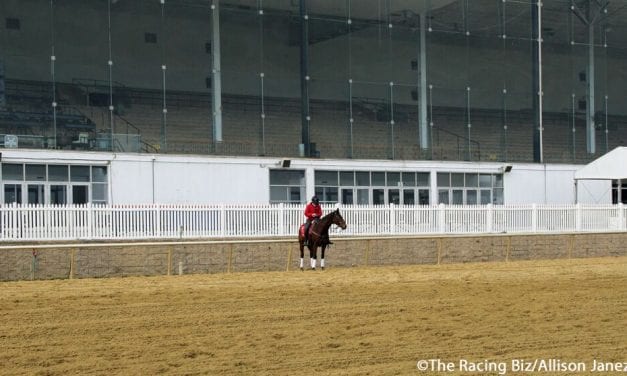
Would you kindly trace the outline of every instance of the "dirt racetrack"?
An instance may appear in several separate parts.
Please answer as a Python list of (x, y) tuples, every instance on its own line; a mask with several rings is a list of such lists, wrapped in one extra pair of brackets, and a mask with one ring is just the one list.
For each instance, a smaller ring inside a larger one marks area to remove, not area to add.
[(331, 269), (325, 271), (250, 273), (131, 278), (68, 280), (0, 283), (0, 373), (13, 375), (122, 374), (126, 375), (183, 374), (338, 374), (371, 375), (391, 374), (412, 375), (433, 374), (416, 370), (418, 360), (435, 358), (454, 363), (455, 371), (438, 374), (471, 374), (459, 368), (461, 358), (473, 362), (509, 362), (513, 359), (558, 359), (564, 362), (586, 362), (588, 374), (593, 361), (627, 362), (627, 257), (550, 261)]

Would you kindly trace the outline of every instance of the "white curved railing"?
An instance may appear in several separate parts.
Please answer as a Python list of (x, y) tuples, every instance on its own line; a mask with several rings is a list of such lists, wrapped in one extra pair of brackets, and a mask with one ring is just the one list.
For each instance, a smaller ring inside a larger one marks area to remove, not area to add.
[[(185, 238), (220, 238), (295, 237), (299, 226), (303, 221), (303, 206), (288, 204), (262, 205), (89, 205), (13, 205), (0, 206), (0, 241), (89, 240), (176, 239)], [(375, 206), (352, 205), (338, 207), (348, 226), (344, 232), (334, 226), (330, 230), (334, 236), (421, 235), (432, 234), (542, 233), (626, 231), (626, 207), (620, 205), (564, 205), (406, 206), (389, 205)], [(334, 210), (335, 206), (322, 206), (325, 213)]]

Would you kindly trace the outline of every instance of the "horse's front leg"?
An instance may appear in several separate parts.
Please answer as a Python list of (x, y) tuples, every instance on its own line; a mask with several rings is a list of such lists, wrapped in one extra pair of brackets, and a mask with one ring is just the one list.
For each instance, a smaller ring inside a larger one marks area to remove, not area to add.
[(308, 246), (310, 251), (310, 261), (311, 269), (314, 270), (316, 269), (316, 262), (317, 254), (316, 256), (317, 250), (317, 244), (314, 242), (312, 245), (311, 242)]
[(300, 258), (300, 267), (301, 271), (304, 270), (304, 242), (303, 240), (299, 240)]
[(325, 266), (325, 250), (327, 245), (326, 244), (321, 246), (321, 260), (320, 265), (322, 270), (324, 270)]

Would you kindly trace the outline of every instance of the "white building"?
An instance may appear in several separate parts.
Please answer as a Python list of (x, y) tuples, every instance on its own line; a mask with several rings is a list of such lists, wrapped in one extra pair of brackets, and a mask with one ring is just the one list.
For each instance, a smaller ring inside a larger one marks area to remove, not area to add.
[(220, 203), (243, 204), (265, 204), (273, 202), (305, 202), (316, 193), (323, 202), (350, 204), (488, 204), (567, 204), (576, 202), (602, 204), (612, 203), (612, 181), (580, 181), (576, 191), (574, 176), (581, 165), (428, 161), (305, 159), (288, 159), (257, 157), (230, 157), (43, 150), (3, 149), (1, 167), (2, 203), (56, 204), (93, 202), (113, 204), (188, 203), (201, 204)]

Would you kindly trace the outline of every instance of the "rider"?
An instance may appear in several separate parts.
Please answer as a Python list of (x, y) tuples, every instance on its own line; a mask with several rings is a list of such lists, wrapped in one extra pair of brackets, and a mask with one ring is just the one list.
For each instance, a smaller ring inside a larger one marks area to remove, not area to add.
[(307, 205), (305, 209), (304, 214), (307, 219), (305, 223), (304, 234), (304, 245), (308, 245), (308, 236), (309, 228), (312, 222), (313, 221), (319, 219), (322, 215), (322, 209), (319, 203), (319, 198), (315, 195), (311, 198), (311, 202)]

